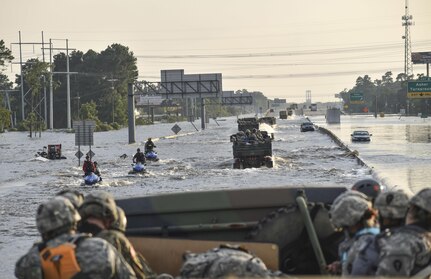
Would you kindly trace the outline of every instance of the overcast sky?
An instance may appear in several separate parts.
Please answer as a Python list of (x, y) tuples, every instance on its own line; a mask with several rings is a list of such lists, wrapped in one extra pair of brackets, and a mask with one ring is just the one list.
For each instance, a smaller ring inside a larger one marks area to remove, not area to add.
[[(186, 74), (209, 73), (223, 73), (223, 90), (246, 89), (250, 91), (260, 91), (270, 98), (285, 98), (290, 102), (305, 102), (305, 90), (311, 90), (312, 101), (335, 101), (334, 95), (346, 88), (352, 88), (357, 77), (369, 74), (373, 80), (378, 79), (387, 71), (392, 71), (395, 76), (404, 71), (404, 30), (401, 19), (405, 12), (405, 0), (225, 0), (210, 1), (204, 0), (133, 0), (114, 1), (107, 0), (1, 0), (0, 37), (13, 52), (14, 57), (19, 58), (19, 46), (9, 44), (19, 42), (18, 31), (21, 31), (22, 42), (41, 42), (41, 31), (44, 31), (44, 40), (55, 39), (54, 47), (60, 48), (65, 47), (65, 39), (69, 39), (69, 47), (85, 52), (90, 49), (99, 52), (115, 42), (127, 46), (137, 58), (140, 80), (159, 81), (161, 69), (184, 69)], [(412, 52), (431, 51), (431, 0), (409, 0), (409, 9), (415, 25), (411, 26)], [(23, 60), (42, 56), (40, 46), (25, 45), (23, 49)], [(425, 65), (414, 65), (414, 73), (426, 73)], [(5, 72), (12, 75), (19, 72), (19, 65), (13, 65), (13, 72), (8, 68)]]

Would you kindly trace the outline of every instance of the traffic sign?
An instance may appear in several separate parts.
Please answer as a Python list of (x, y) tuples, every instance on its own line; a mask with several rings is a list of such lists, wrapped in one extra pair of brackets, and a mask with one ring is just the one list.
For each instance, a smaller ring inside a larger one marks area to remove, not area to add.
[(75, 155), (77, 158), (81, 158), (84, 154), (80, 151), (77, 151), (75, 154)]
[(176, 134), (178, 134), (181, 130), (181, 128), (176, 124), (170, 129)]
[(85, 120), (81, 121), (75, 121), (74, 120), (73, 125), (75, 132), (75, 145), (78, 146), (84, 145), (92, 146), (94, 142), (93, 135), (96, 125), (95, 121), (91, 120)]
[(409, 81), (408, 84), (407, 98), (431, 98), (431, 81)]
[(93, 158), (95, 155), (95, 153), (91, 150), (88, 152), (87, 152), (86, 156), (87, 155), (91, 158)]
[(361, 92), (352, 92), (354, 93), (350, 93), (350, 103), (353, 104), (364, 104), (364, 100), (363, 93)]

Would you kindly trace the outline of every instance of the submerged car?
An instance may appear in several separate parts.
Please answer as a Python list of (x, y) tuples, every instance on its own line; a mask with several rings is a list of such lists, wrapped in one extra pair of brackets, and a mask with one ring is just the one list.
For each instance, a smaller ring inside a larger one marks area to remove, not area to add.
[(301, 132), (314, 131), (315, 131), (315, 128), (313, 123), (309, 122), (305, 122), (301, 124), (300, 129)]
[(373, 135), (368, 132), (369, 131), (360, 130), (356, 130), (358, 131), (354, 131), (351, 135), (351, 140), (354, 141), (370, 141), (370, 137)]

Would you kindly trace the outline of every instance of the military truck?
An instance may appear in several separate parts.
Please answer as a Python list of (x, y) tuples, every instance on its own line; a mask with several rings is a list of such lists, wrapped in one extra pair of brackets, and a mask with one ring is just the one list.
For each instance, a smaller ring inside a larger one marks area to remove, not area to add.
[(126, 234), (137, 250), (143, 254), (156, 273), (167, 273), (177, 276), (183, 261), (183, 253), (187, 251), (198, 253), (217, 247), (221, 244), (239, 244), (263, 260), (269, 269), (282, 271), (287, 274), (306, 275), (326, 274), (326, 265), (337, 259), (338, 244), (343, 240), (343, 234), (333, 228), (330, 222), (328, 211), (334, 199), (347, 189), (343, 187), (301, 186), (291, 186), (251, 188), (238, 187), (207, 191), (182, 192), (130, 198), (117, 200), (117, 204), (124, 209), (128, 220)]
[(259, 129), (259, 123), (256, 118), (252, 117), (253, 118), (242, 118), (237, 120), (238, 126), (238, 131), (241, 131), (246, 132), (244, 131), (249, 130), (252, 131), (255, 127), (255, 129)]
[(264, 123), (272, 126), (276, 124), (276, 118), (274, 117), (261, 117), (263, 118), (259, 118), (259, 123)]
[(242, 136), (238, 134), (231, 135), (230, 140), (233, 144), (233, 153), (234, 161), (233, 168), (236, 169), (253, 168), (251, 167), (258, 168), (264, 166), (271, 168), (273, 167), (272, 150), (272, 145), (271, 138), (266, 131), (260, 131), (261, 135), (262, 133), (263, 140), (251, 140), (242, 138)]

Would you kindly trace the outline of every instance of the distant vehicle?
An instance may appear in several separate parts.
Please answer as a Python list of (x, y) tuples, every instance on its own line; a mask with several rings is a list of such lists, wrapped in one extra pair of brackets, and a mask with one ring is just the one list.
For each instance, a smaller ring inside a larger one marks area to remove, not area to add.
[(368, 132), (369, 131), (361, 130), (355, 130), (351, 135), (351, 140), (354, 141), (370, 141), (370, 137), (373, 135)]
[(287, 112), (288, 111), (282, 110), (280, 111), (279, 112), (279, 118), (282, 119), (287, 119), (287, 115), (288, 117)]
[(46, 146), (43, 147), (43, 151), (38, 151), (36, 155), (37, 156), (43, 157), (47, 159), (53, 160), (58, 159), (66, 159), (66, 157), (64, 156), (62, 156), (62, 150), (61, 152), (62, 146), (61, 144), (51, 144), (46, 147)]
[(263, 123), (270, 125), (271, 125), (271, 126), (276, 124), (276, 118), (274, 117), (263, 117), (258, 119), (258, 122), (262, 124)]
[(263, 138), (263, 142), (258, 141), (254, 142), (250, 142), (244, 141), (238, 137), (238, 134), (231, 135), (230, 140), (233, 144), (233, 154), (234, 160), (233, 169), (258, 168), (262, 166), (265, 166), (269, 168), (273, 168), (272, 149), (272, 145), (271, 138), (266, 131), (261, 131)]
[(300, 129), (301, 132), (314, 131), (315, 131), (315, 127), (313, 123), (311, 122), (305, 122), (301, 124)]
[(259, 129), (259, 123), (257, 119), (253, 117), (251, 118), (242, 118), (237, 120), (238, 126), (238, 131), (244, 131), (248, 130)]
[(310, 106), (310, 110), (313, 111), (317, 111), (317, 104), (316, 103), (312, 103)]

